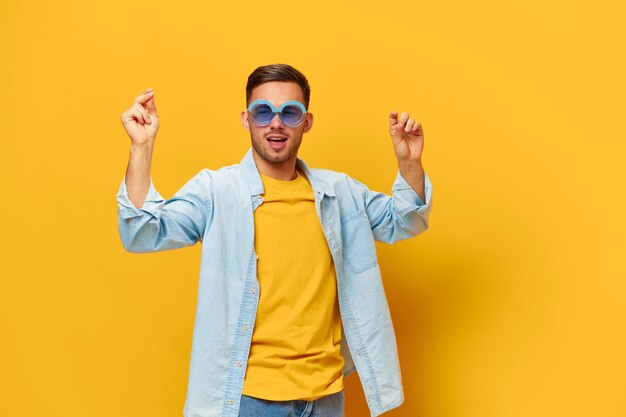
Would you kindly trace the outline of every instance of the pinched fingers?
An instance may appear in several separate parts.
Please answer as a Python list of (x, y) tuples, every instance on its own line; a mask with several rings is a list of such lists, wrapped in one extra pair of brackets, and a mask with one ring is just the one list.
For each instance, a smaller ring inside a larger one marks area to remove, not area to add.
[(409, 118), (403, 130), (407, 133), (414, 133), (418, 131), (421, 126), (421, 123), (411, 118)]
[(137, 103), (142, 105), (144, 104), (154, 96), (154, 93), (151, 88), (146, 90), (140, 95), (135, 98), (134, 103)]
[(392, 135), (397, 135), (402, 133), (414, 135), (419, 135), (422, 128), (421, 123), (410, 117), (408, 113), (406, 112), (399, 113), (398, 111), (394, 110), (389, 113), (389, 122)]
[(134, 103), (130, 110), (133, 115), (137, 120), (140, 124), (148, 123), (149, 124), (152, 122), (147, 110), (140, 104), (138, 103)]

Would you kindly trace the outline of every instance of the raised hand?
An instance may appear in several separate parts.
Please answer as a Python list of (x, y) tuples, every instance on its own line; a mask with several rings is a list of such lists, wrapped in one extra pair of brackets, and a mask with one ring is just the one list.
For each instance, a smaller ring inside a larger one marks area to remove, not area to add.
[(403, 112), (398, 119), (398, 111), (392, 111), (389, 116), (389, 130), (397, 160), (400, 173), (407, 182), (419, 196), (424, 203), (425, 201), (425, 174), (421, 160), (424, 143), (424, 136), (422, 127), (420, 123), (409, 117), (408, 113)]
[(159, 121), (156, 106), (154, 100), (154, 93), (150, 87), (142, 92), (143, 93), (136, 97), (131, 107), (121, 114), (121, 121), (127, 133), (131, 139), (134, 145), (141, 145), (154, 142), (159, 128)]
[(399, 163), (404, 162), (420, 162), (424, 144), (424, 135), (422, 127), (420, 123), (409, 117), (408, 113), (402, 112), (398, 120), (398, 111), (392, 111), (389, 116), (389, 130), (395, 153)]

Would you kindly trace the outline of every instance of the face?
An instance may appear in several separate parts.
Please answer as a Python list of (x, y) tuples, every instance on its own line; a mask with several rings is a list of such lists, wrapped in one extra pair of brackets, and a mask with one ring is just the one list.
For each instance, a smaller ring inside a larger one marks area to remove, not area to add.
[[(299, 126), (293, 127), (286, 126), (276, 114), (268, 126), (257, 126), (246, 110), (240, 114), (243, 127), (250, 131), (255, 160), (260, 163), (273, 168), (293, 166), (297, 157), (297, 153), (302, 140), (303, 133), (308, 132), (312, 126), (314, 116), (310, 113), (306, 113), (304, 121)], [(268, 100), (273, 106), (278, 107), (290, 100), (295, 100), (304, 104), (304, 98), (300, 86), (294, 82), (271, 81), (260, 85), (253, 89), (250, 99), (250, 103), (258, 99)]]

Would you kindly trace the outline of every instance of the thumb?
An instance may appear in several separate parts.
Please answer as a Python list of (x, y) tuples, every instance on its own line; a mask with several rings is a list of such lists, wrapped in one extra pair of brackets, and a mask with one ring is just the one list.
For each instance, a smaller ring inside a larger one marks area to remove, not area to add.
[(389, 119), (389, 125), (390, 127), (396, 125), (398, 122), (398, 111), (394, 110), (390, 112)]
[(155, 102), (154, 99), (154, 94), (153, 97), (149, 99), (146, 103), (146, 107), (150, 115), (153, 115), (157, 117), (158, 119), (158, 115)]

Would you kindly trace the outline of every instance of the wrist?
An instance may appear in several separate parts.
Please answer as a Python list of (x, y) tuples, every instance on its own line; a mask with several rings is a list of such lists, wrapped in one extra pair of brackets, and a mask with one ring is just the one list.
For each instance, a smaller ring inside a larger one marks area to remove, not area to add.
[(423, 169), (421, 158), (416, 160), (398, 160), (398, 167), (400, 171), (405, 171), (409, 172)]
[(147, 141), (142, 143), (138, 143), (132, 142), (131, 145), (131, 152), (144, 152), (149, 151), (150, 153), (153, 149), (154, 145), (154, 141)]

